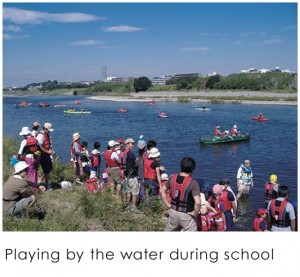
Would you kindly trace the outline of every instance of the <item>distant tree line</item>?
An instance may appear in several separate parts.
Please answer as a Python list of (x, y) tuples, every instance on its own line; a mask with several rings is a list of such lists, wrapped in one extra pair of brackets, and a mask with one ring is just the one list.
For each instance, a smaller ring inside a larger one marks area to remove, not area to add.
[(265, 73), (245, 73), (233, 74), (226, 76), (222, 76), (217, 74), (207, 77), (193, 77), (189, 76), (178, 78), (172, 78), (167, 81), (165, 86), (153, 86), (151, 80), (144, 76), (137, 78), (133, 81), (118, 83), (120, 82), (95, 82), (88, 84), (81, 82), (74, 82), (70, 83), (64, 82), (59, 83), (57, 80), (38, 83), (31, 83), (22, 88), (17, 88), (20, 90), (28, 90), (32, 87), (38, 87), (41, 92), (50, 91), (58, 89), (82, 89), (77, 93), (82, 94), (95, 94), (103, 92), (122, 93), (126, 93), (144, 91), (148, 91), (189, 90), (195, 91), (208, 90), (238, 90), (261, 91), (278, 91), (297, 92), (297, 74), (293, 74), (280, 72), (269, 72)]

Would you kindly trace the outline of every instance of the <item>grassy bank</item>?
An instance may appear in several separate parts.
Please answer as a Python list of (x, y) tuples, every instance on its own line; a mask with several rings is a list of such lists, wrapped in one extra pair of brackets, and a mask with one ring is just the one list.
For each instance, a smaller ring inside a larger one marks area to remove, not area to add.
[[(164, 222), (162, 218), (163, 207), (160, 201), (156, 200), (151, 203), (144, 203), (140, 204), (138, 213), (133, 213), (127, 210), (127, 204), (123, 202), (118, 194), (108, 191), (93, 193), (88, 192), (85, 185), (79, 185), (75, 184), (74, 168), (69, 165), (60, 164), (59, 161), (55, 161), (51, 180), (54, 183), (64, 180), (70, 181), (73, 185), (72, 190), (56, 189), (42, 193), (37, 195), (37, 201), (34, 210), (38, 210), (42, 208), (46, 210), (46, 215), (43, 220), (27, 217), (22, 219), (5, 215), (3, 217), (3, 230), (6, 231), (162, 231), (164, 228)], [(13, 170), (9, 163), (9, 158), (18, 151), (19, 143), (12, 138), (3, 137), (3, 183), (13, 174)]]

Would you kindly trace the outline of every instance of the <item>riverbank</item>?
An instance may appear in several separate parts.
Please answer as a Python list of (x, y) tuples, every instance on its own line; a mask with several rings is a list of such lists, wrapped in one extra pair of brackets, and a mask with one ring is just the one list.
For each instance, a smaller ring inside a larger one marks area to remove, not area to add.
[(160, 101), (171, 101), (194, 102), (200, 102), (204, 103), (213, 102), (229, 103), (244, 104), (258, 104), (281, 105), (297, 105), (297, 93), (281, 93), (269, 92), (247, 91), (212, 91), (206, 92), (202, 91), (198, 92), (185, 92), (185, 93), (177, 91), (165, 91), (163, 92), (160, 91), (156, 92), (146, 92), (132, 93), (125, 95), (120, 96), (118, 95), (108, 95), (94, 96), (90, 97), (90, 99), (102, 101), (134, 102), (147, 101), (151, 100)]

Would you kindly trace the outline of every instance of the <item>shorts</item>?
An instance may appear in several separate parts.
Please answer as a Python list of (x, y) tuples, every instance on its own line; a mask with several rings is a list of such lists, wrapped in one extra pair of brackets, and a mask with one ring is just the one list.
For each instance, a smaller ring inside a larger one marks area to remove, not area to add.
[(169, 216), (165, 229), (165, 231), (197, 231), (197, 219), (190, 215), (186, 213), (176, 211), (172, 209), (171, 208), (169, 212)]
[(108, 173), (110, 177), (111, 182), (114, 182), (116, 184), (121, 184), (120, 169), (119, 167), (115, 167), (111, 168), (108, 168)]
[(157, 196), (158, 194), (158, 184), (157, 180), (144, 179), (144, 187), (148, 189), (149, 189), (149, 196)]
[(247, 185), (249, 184), (245, 184), (242, 180), (239, 180), (238, 187), (238, 192), (242, 192), (244, 194), (249, 194), (250, 189), (251, 185), (252, 184)]
[(140, 187), (140, 182), (138, 181), (138, 177), (133, 177), (135, 178), (125, 178), (126, 182), (126, 185), (125, 192), (129, 192), (133, 194), (132, 195), (136, 196), (139, 195)]
[(40, 164), (42, 168), (44, 174), (47, 174), (51, 172), (52, 170), (52, 162), (50, 154), (44, 153), (42, 153), (41, 156)]

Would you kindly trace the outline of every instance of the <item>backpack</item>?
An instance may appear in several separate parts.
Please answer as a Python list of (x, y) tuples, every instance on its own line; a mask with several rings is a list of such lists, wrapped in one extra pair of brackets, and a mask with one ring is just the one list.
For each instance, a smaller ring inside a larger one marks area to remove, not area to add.
[(98, 167), (100, 163), (100, 159), (99, 154), (92, 154), (91, 157), (91, 165), (94, 167)]
[(34, 137), (28, 137), (26, 140), (26, 146), (28, 147), (29, 151), (29, 152), (33, 154), (39, 150), (38, 142), (36, 138)]

